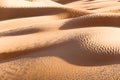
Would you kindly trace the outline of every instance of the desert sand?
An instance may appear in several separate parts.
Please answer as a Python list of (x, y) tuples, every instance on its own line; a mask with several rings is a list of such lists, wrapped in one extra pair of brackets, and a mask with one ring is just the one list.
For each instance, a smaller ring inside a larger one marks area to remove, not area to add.
[(120, 0), (0, 0), (0, 80), (120, 80), (120, 27)]

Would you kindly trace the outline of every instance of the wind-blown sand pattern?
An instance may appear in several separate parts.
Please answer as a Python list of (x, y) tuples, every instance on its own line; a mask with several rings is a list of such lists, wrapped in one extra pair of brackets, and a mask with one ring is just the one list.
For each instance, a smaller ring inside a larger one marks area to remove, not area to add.
[(120, 31), (120, 0), (0, 0), (0, 80), (120, 80), (120, 35), (119, 37)]

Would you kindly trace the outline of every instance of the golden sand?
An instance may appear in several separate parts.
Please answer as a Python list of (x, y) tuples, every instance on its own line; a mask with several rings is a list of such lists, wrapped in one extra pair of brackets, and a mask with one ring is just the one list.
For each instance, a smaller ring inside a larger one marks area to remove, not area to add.
[(120, 80), (120, 31), (119, 27), (120, 25), (120, 4), (119, 0), (0, 0), (0, 80)]

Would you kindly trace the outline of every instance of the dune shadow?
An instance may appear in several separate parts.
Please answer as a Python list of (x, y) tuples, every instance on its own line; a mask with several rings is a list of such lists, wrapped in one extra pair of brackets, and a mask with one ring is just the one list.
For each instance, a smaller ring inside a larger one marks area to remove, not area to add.
[(38, 28), (34, 28), (30, 27), (32, 28), (28, 27), (30, 28), (22, 28), (11, 30), (0, 32), (0, 36), (13, 36), (24, 35), (36, 33), (40, 31), (40, 29)]
[[(92, 54), (92, 53), (88, 51), (87, 54), (84, 52), (87, 52), (82, 49), (80, 49), (79, 48), (79, 45), (74, 44), (76, 45), (76, 49), (73, 50), (72, 48), (68, 47), (70, 45), (64, 46), (61, 45), (63, 44), (58, 44), (60, 45), (52, 46), (49, 48), (44, 49), (46, 50), (38, 49), (31, 50), (25, 51), (27, 52), (22, 52), (23, 54), (21, 55), (21, 53), (18, 55), (14, 54), (16, 55), (10, 57), (6, 59), (0, 60), (0, 63), (8, 62), (21, 59), (24, 58), (30, 58), (45, 57), (56, 57), (61, 59), (71, 64), (79, 66), (103, 66), (107, 65), (120, 64), (120, 57), (119, 53), (118, 55), (109, 55), (103, 52), (100, 54), (101, 53), (93, 55)], [(67, 43), (71, 44), (70, 42)], [(67, 50), (65, 49), (68, 48)], [(78, 48), (79, 50), (78, 52)], [(25, 54), (24, 54), (24, 53), (27, 53)], [(74, 48), (74, 45), (73, 46)]]
[(84, 15), (86, 16), (82, 16), (74, 18), (73, 18), (69, 20), (58, 29), (62, 30), (73, 29), (79, 28), (94, 27), (119, 27), (120, 25), (119, 21), (120, 21), (119, 15), (117, 18), (117, 15), (105, 16), (99, 15), (101, 16), (96, 16), (88, 15), (90, 16)]
[(65, 4), (77, 1), (79, 0), (52, 0), (54, 1), (61, 4)]
[(11, 19), (20, 18), (29, 17), (40, 16), (51, 15), (63, 12), (66, 10), (58, 7), (40, 7), (42, 8), (37, 7), (35, 8), (0, 8), (0, 20), (4, 20)]

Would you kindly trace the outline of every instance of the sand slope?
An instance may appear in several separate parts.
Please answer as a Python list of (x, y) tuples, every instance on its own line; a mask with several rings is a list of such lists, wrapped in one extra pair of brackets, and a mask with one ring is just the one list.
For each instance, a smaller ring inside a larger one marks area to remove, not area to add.
[(119, 38), (120, 30), (119, 28), (120, 24), (120, 4), (119, 0), (0, 0), (0, 80), (120, 80), (120, 36)]

